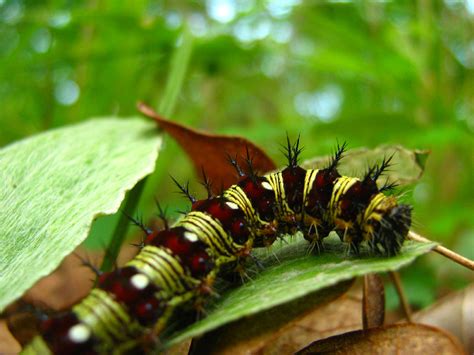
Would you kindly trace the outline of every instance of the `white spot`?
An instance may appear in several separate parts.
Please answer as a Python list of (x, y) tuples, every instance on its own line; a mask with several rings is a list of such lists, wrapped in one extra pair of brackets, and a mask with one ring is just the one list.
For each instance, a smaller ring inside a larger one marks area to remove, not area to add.
[(470, 15), (474, 14), (474, 1), (472, 0), (464, 0), (466, 9)]
[(226, 201), (226, 205), (232, 209), (239, 209), (238, 205), (236, 203), (228, 201), (227, 203)]
[(75, 103), (78, 99), (80, 95), (80, 89), (78, 85), (74, 81), (70, 80), (65, 80), (60, 82), (55, 86), (54, 94), (56, 101), (65, 106), (69, 106)]
[(47, 29), (43, 28), (39, 28), (39, 29), (35, 31), (31, 39), (31, 44), (34, 50), (38, 53), (46, 53), (49, 49), (51, 44), (52, 38), (51, 34)]
[(65, 11), (59, 11), (55, 13), (54, 13), (49, 20), (49, 24), (51, 27), (58, 28), (63, 28), (67, 26), (70, 23), (71, 19), (71, 15), (69, 12)]
[(280, 55), (279, 56), (273, 55), (271, 56), (265, 56), (262, 61), (261, 68), (262, 71), (266, 76), (271, 77), (276, 77), (280, 75), (284, 72), (285, 64), (285, 57)]
[(313, 92), (302, 92), (296, 95), (294, 102), (295, 110), (301, 115), (310, 118), (318, 120), (322, 122), (329, 122), (334, 120), (339, 113), (344, 99), (342, 90), (338, 86), (330, 85)]
[(195, 233), (190, 232), (186, 232), (185, 231), (184, 236), (188, 241), (192, 242), (196, 242), (200, 239), (198, 237)]
[(236, 14), (236, 5), (234, 1), (228, 0), (207, 0), (206, 4), (208, 15), (215, 20), (222, 23), (227, 23), (231, 21), (235, 18)]
[(134, 287), (141, 290), (147, 287), (149, 283), (149, 280), (147, 276), (139, 273), (133, 276), (132, 277), (130, 281)]
[(82, 324), (77, 324), (70, 329), (68, 333), (68, 336), (72, 342), (77, 343), (83, 343), (87, 341), (90, 337), (91, 333), (89, 329), (86, 325)]
[(189, 16), (188, 21), (189, 28), (192, 34), (197, 37), (201, 37), (205, 36), (208, 32), (209, 31), (208, 24), (205, 17), (198, 13), (194, 13)]
[(236, 38), (242, 42), (248, 43), (266, 38), (272, 31), (272, 27), (273, 23), (267, 16), (255, 16), (249, 15), (242, 18), (238, 20), (233, 29), (233, 33)]
[(268, 190), (273, 190), (273, 189), (270, 183), (265, 181), (261, 183), (262, 187)]
[(291, 12), (293, 7), (294, 7), (300, 3), (300, 0), (281, 0), (277, 1), (268, 1), (265, 5), (271, 16), (277, 18), (282, 18), (288, 16)]
[(176, 29), (180, 27), (182, 23), (182, 19), (179, 13), (178, 12), (170, 11), (166, 16), (166, 20), (165, 18), (166, 24), (167, 26), (172, 29)]

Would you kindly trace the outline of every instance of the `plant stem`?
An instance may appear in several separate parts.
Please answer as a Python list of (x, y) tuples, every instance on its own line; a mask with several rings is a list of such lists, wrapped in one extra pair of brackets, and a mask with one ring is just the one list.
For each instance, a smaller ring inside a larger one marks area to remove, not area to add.
[(169, 117), (173, 112), (177, 102), (178, 95), (182, 87), (192, 51), (192, 37), (188, 30), (185, 28), (182, 34), (182, 42), (180, 47), (176, 51), (171, 62), (171, 68), (166, 85), (163, 97), (158, 107), (158, 112), (165, 117)]
[(146, 178), (138, 182), (128, 195), (121, 215), (113, 233), (113, 237), (106, 251), (101, 267), (101, 271), (105, 272), (111, 270), (115, 264), (122, 244), (125, 238), (130, 223), (126, 216), (132, 216), (138, 203), (146, 182)]
[(400, 274), (396, 271), (391, 271), (390, 270), (389, 275), (396, 289), (405, 317), (409, 323), (413, 322), (411, 317), (412, 311), (404, 291), (400, 276)]
[[(460, 255), (445, 247), (438, 245), (433, 250), (440, 254), (461, 265), (474, 271), (474, 261)], [(409, 231), (408, 238), (415, 241), (426, 243), (431, 241), (428, 239), (423, 237), (412, 231)]]
[[(171, 62), (171, 68), (163, 96), (159, 106), (159, 112), (165, 116), (170, 116), (176, 106), (178, 95), (181, 89), (184, 80), (192, 50), (192, 36), (186, 28), (183, 32), (182, 43), (177, 49)], [(122, 213), (120, 215), (109, 244), (106, 249), (105, 255), (100, 269), (104, 272), (110, 271), (116, 263), (119, 252), (128, 231), (129, 223), (127, 216), (133, 216), (145, 186), (149, 178), (144, 178), (132, 189), (126, 198)]]

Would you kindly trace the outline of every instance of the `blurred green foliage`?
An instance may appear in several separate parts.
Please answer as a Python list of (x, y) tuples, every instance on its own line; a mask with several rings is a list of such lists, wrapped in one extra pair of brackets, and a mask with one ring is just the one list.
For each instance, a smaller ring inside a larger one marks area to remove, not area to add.
[[(305, 147), (304, 159), (329, 153), (337, 140), (347, 140), (352, 147), (391, 143), (432, 150), (424, 177), (404, 196), (414, 207), (415, 229), (429, 238), (443, 243), (464, 255), (474, 259), (474, 181), (473, 177), (474, 83), (474, 5), (472, 0), (462, 1), (297, 1), (209, 0), (205, 2), (92, 0), (79, 2), (52, 0), (0, 0), (0, 146), (35, 133), (101, 115), (133, 116), (137, 100), (143, 100), (157, 107), (164, 93), (172, 61), (180, 61), (173, 54), (183, 41), (182, 32), (186, 26), (194, 38), (191, 54), (172, 119), (207, 131), (242, 135), (264, 147), (275, 160), (284, 163), (278, 148), (287, 131), (293, 137), (300, 133)], [(430, 255), (406, 270), (404, 274), (411, 300), (422, 307), (448, 290), (466, 285), (473, 274), (436, 255)], [(155, 195), (172, 210), (184, 207), (168, 177), (170, 172), (182, 181), (194, 178), (189, 162), (174, 142), (169, 139), (159, 158), (157, 171), (143, 199), (142, 213), (147, 216), (153, 213), (149, 203)]]

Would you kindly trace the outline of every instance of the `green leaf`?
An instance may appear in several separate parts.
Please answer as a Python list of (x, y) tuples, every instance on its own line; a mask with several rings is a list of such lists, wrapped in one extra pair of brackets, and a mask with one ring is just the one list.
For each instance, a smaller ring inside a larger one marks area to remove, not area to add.
[(346, 246), (341, 243), (337, 237), (330, 237), (325, 242), (325, 251), (319, 255), (308, 254), (308, 244), (300, 235), (295, 237), (289, 244), (272, 248), (271, 252), (264, 250), (259, 253), (268, 255), (263, 261), (266, 268), (253, 279), (240, 287), (229, 291), (220, 297), (204, 319), (192, 325), (164, 342), (166, 347), (174, 345), (187, 339), (201, 335), (228, 323), (281, 305), (336, 284), (336, 283), (369, 273), (375, 273), (398, 269), (410, 263), (417, 257), (430, 251), (437, 243), (421, 243), (406, 241), (399, 255), (389, 258), (368, 255), (363, 253), (359, 256), (347, 257)]
[[(425, 165), (429, 152), (425, 150), (410, 150), (398, 145), (393, 146), (383, 145), (373, 149), (361, 148), (350, 150), (344, 154), (338, 169), (340, 173), (349, 176), (362, 176), (369, 166), (376, 164), (380, 164), (383, 158), (388, 158), (392, 156), (391, 164), (387, 171), (377, 181), (379, 185), (383, 185), (386, 181), (391, 182), (395, 182), (399, 185), (406, 185), (418, 181), (424, 171)], [(321, 168), (327, 166), (330, 157), (318, 157), (304, 162), (302, 166), (306, 168)]]
[(140, 180), (154, 170), (161, 139), (156, 133), (155, 125), (139, 119), (120, 119), (108, 118), (88, 121), (84, 123), (46, 132), (11, 145), (0, 151), (0, 174), (2, 185), (0, 192), (0, 310), (20, 296), (40, 278), (49, 274), (57, 267), (65, 256), (69, 254), (87, 237), (92, 222), (97, 216), (116, 213), (126, 193)]

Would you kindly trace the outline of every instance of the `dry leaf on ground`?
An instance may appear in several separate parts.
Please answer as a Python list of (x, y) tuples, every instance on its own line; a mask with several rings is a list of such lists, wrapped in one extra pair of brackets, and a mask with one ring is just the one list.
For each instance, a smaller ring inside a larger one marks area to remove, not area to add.
[(464, 350), (457, 339), (443, 330), (430, 326), (418, 324), (396, 324), (383, 327), (356, 331), (336, 336), (316, 342), (306, 348), (298, 353), (299, 355), (319, 353), (356, 354), (366, 355), (367, 354), (408, 354), (412, 355), (439, 354), (464, 354)]
[(418, 323), (433, 325), (447, 330), (459, 338), (467, 352), (471, 354), (474, 353), (474, 284), (472, 284), (460, 292), (452, 293), (448, 295), (429, 307), (413, 315), (413, 320)]
[(222, 354), (271, 354), (292, 353), (300, 349), (312, 341), (353, 330), (362, 328), (361, 315), (361, 306), (362, 300), (360, 288), (354, 289), (342, 295), (351, 283), (345, 282), (324, 290), (321, 294), (311, 295), (298, 300), (290, 304), (263, 312), (251, 317), (232, 323), (204, 336), (196, 342), (195, 347), (197, 353)]

